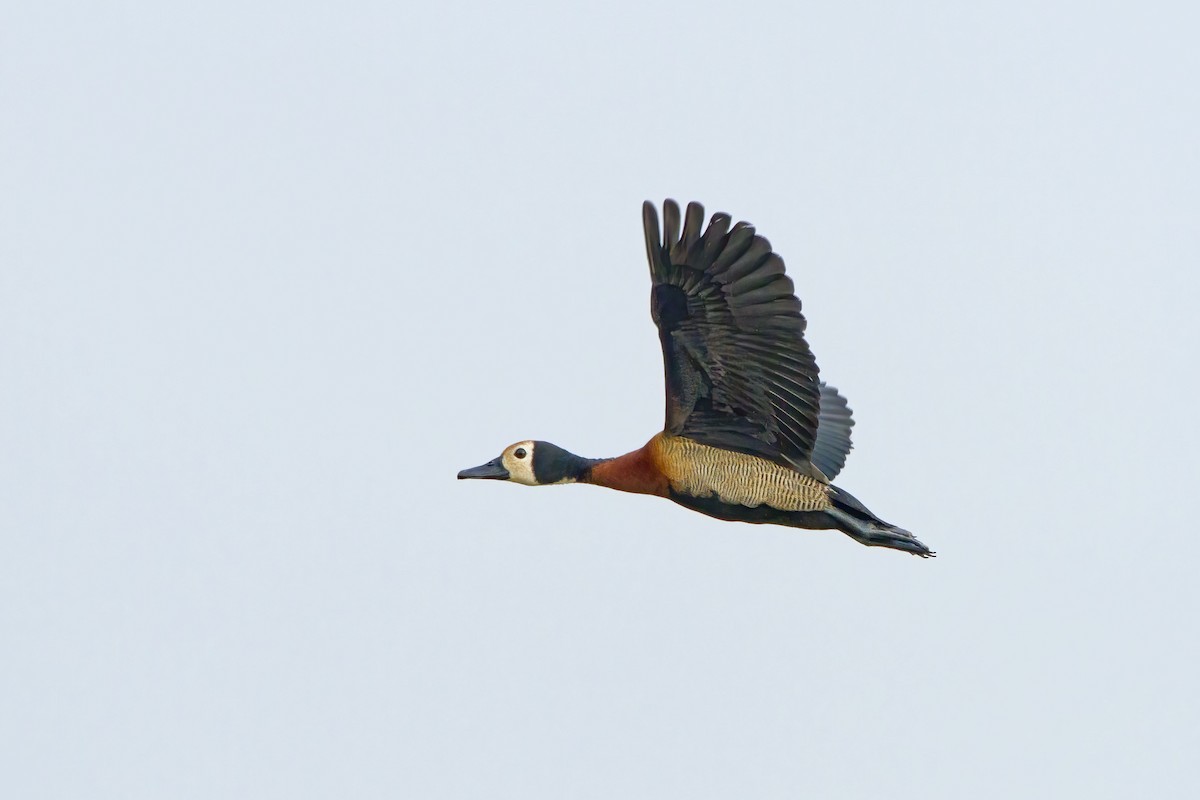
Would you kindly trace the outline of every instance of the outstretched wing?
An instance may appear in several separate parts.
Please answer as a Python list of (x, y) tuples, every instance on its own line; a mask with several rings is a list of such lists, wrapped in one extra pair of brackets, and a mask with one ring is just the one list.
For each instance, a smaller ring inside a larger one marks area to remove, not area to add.
[(820, 382), (820, 405), (817, 430), (811, 460), (830, 482), (841, 472), (852, 446), (850, 431), (854, 424), (851, 411), (845, 398), (833, 387)]
[(817, 364), (803, 336), (806, 323), (791, 280), (784, 273), (783, 260), (771, 250), (769, 242), (744, 221), (730, 227), (731, 218), (722, 212), (714, 215), (702, 235), (704, 208), (698, 203), (689, 204), (681, 225), (680, 207), (672, 200), (666, 200), (661, 237), (656, 210), (648, 201), (643, 208), (645, 238), (652, 279), (652, 314), (660, 332), (666, 381), (666, 432), (713, 446), (753, 454), (809, 474), (820, 409)]

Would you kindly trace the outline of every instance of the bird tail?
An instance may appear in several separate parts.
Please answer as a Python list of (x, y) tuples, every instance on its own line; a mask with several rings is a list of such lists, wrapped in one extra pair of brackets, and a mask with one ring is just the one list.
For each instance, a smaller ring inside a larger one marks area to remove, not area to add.
[(931, 557), (936, 554), (908, 531), (884, 521), (877, 517), (859, 501), (846, 491), (836, 487), (831, 487), (830, 499), (835, 507), (827, 512), (834, 520), (838, 529), (864, 545), (884, 547), (905, 551), (922, 557)]

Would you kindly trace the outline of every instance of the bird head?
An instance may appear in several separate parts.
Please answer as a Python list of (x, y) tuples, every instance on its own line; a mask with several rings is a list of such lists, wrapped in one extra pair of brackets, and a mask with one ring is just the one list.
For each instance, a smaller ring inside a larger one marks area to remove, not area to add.
[(581, 479), (595, 462), (575, 455), (549, 442), (526, 440), (509, 445), (499, 456), (482, 465), (460, 471), (457, 479), (481, 479), (504, 480), (528, 486), (535, 486), (573, 483)]

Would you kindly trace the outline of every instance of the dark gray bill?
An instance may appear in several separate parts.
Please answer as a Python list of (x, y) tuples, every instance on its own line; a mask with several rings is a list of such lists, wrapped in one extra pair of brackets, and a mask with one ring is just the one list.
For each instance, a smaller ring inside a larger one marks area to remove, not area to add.
[(460, 471), (457, 475), (458, 479), (491, 479), (506, 480), (511, 476), (502, 463), (501, 458), (498, 457), (480, 466)]

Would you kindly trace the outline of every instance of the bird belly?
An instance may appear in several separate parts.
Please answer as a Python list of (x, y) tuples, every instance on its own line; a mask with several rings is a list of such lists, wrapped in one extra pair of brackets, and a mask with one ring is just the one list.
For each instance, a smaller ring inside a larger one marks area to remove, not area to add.
[(758, 457), (704, 445), (688, 438), (663, 435), (654, 443), (657, 465), (668, 481), (673, 493), (698, 498), (715, 498), (726, 504), (750, 507), (766, 506), (783, 511), (818, 511), (831, 508), (827, 485), (792, 469)]

